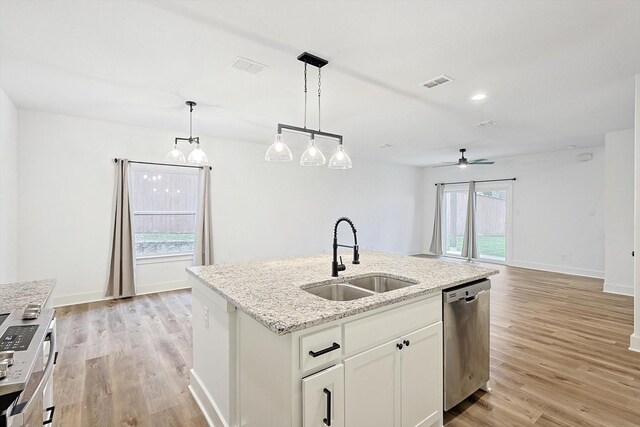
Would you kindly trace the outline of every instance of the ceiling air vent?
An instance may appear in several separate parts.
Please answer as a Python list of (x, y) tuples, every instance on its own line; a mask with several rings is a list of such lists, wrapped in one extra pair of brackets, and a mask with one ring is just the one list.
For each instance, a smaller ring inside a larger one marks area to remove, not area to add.
[(237, 57), (233, 63), (231, 67), (248, 72), (252, 74), (256, 74), (264, 70), (267, 66), (251, 60), (241, 57)]
[(445, 75), (442, 75), (427, 81), (421, 84), (421, 86), (423, 86), (429, 89), (455, 80)]
[(495, 126), (497, 124), (495, 121), (491, 120), (487, 120), (487, 121), (480, 122), (473, 125), (476, 128), (483, 128)]

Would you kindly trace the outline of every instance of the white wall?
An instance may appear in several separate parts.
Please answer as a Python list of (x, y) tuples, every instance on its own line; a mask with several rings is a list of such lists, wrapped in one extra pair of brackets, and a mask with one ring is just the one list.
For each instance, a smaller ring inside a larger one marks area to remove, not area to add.
[(637, 252), (640, 248), (640, 73), (635, 78), (635, 160), (635, 175), (634, 180), (635, 184), (634, 197), (634, 246), (636, 253), (634, 260), (634, 277), (635, 287), (634, 310), (634, 333), (631, 337), (630, 344), (631, 349), (640, 352), (640, 253)]
[(17, 233), (17, 218), (18, 207), (17, 203), (18, 181), (18, 113), (16, 108), (4, 91), (0, 88), (0, 283), (16, 282), (17, 278), (18, 258)]
[[(569, 150), (499, 159), (491, 166), (471, 166), (465, 169), (455, 167), (425, 168), (425, 201), (424, 248), (428, 250), (432, 235), (435, 194), (434, 183), (489, 179), (518, 178), (513, 184), (512, 211), (512, 242), (511, 265), (523, 267), (597, 277), (604, 277), (604, 147), (594, 147), (584, 150)], [(579, 162), (576, 155), (583, 152), (593, 152), (593, 161)]]
[[(266, 145), (217, 140), (201, 135), (202, 145), (213, 163), (212, 188), (215, 262), (235, 261), (325, 252), (330, 252), (333, 224), (339, 216), (350, 216), (356, 224), (361, 248), (407, 254), (422, 252), (422, 170), (418, 168), (364, 162), (354, 158), (354, 169), (346, 171), (336, 171), (325, 168), (304, 168), (296, 164), (274, 164), (263, 161)], [(55, 276), (59, 280), (54, 295), (54, 304), (70, 303), (100, 298), (104, 293), (109, 252), (110, 221), (114, 180), (114, 156), (137, 160), (161, 160), (171, 146), (174, 136), (183, 134), (185, 129), (172, 133), (131, 126), (31, 111), (19, 111), (20, 146), (19, 247), (19, 275), (22, 280)], [(184, 267), (189, 262), (179, 261), (172, 266), (147, 264), (138, 269), (138, 283), (143, 291), (178, 286), (185, 281)], [(346, 242), (352, 241), (343, 223), (340, 237)], [(295, 145), (294, 154), (301, 154), (304, 147)], [(330, 258), (328, 254), (327, 265), (329, 274)]]
[(634, 195), (634, 128), (622, 131), (607, 133), (605, 137), (605, 272), (604, 291), (633, 296), (633, 258), (631, 254), (633, 247), (633, 238), (634, 218), (633, 211)]

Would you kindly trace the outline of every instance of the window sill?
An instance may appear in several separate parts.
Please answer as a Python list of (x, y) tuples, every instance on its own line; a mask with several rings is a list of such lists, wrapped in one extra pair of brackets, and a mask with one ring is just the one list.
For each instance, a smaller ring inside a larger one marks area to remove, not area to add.
[(157, 255), (138, 257), (136, 259), (136, 265), (154, 264), (159, 263), (179, 262), (192, 261), (193, 259), (193, 254), (191, 253), (181, 254), (171, 254)]

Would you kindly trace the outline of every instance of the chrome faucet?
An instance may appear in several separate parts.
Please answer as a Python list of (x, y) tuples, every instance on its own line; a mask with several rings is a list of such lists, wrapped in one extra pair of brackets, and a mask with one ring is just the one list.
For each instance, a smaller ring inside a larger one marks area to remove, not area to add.
[[(337, 248), (342, 247), (353, 248), (353, 257), (352, 264), (359, 264), (359, 256), (357, 240), (357, 232), (355, 227), (353, 223), (349, 218), (345, 217), (341, 217), (336, 221), (334, 229), (333, 246), (332, 274), (332, 277), (338, 277), (338, 271), (343, 271), (347, 268), (342, 262), (342, 258), (341, 256), (339, 265), (337, 259)], [(343, 221), (347, 222), (351, 227), (353, 233), (354, 239), (354, 245), (352, 246), (338, 244), (337, 237), (337, 233), (338, 225)]]

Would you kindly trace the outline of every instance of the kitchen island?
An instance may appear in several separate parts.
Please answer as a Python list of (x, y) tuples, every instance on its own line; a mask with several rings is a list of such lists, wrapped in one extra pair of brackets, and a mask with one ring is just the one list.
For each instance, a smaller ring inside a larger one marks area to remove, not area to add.
[[(321, 255), (188, 268), (193, 291), (193, 365), (190, 389), (212, 425), (277, 427), (294, 426), (429, 426), (442, 424), (442, 319), (441, 290), (483, 279), (498, 272), (470, 264), (369, 252), (362, 252), (359, 265), (348, 264), (338, 278), (331, 277), (331, 255)], [(359, 297), (344, 301), (323, 298), (317, 290), (364, 278), (374, 278), (399, 285), (390, 290), (365, 293), (348, 285), (348, 291)]]

